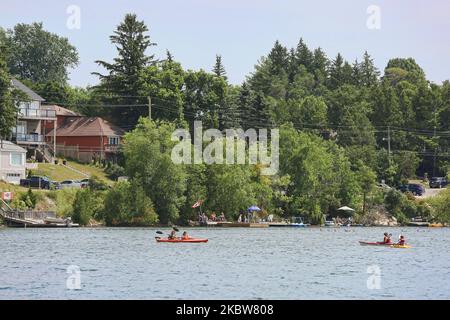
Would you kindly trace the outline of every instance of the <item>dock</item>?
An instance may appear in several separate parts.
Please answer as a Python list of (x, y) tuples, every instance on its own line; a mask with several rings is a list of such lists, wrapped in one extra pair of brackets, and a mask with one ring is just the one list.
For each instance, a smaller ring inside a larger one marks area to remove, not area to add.
[(56, 213), (51, 211), (21, 211), (12, 209), (7, 203), (0, 199), (0, 215), (3, 219), (6, 226), (11, 227), (34, 228), (62, 228), (79, 227), (79, 225), (74, 223), (69, 219), (56, 218)]
[(268, 224), (258, 223), (252, 223), (226, 222), (219, 222), (215, 225), (218, 227), (227, 227), (234, 228), (238, 227), (245, 228), (266, 228), (270, 226)]

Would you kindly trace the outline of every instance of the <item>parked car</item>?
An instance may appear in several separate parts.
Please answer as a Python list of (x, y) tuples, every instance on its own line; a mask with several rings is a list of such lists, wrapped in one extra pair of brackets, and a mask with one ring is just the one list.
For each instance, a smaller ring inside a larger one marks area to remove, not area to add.
[(46, 189), (48, 190), (53, 188), (57, 189), (61, 188), (60, 187), (59, 183), (52, 181), (47, 177), (43, 176), (32, 176), (32, 177), (25, 179), (21, 179), (20, 181), (20, 185), (25, 187), (34, 188)]
[(61, 187), (61, 189), (72, 188), (81, 188), (82, 186), (80, 182), (75, 180), (65, 180), (60, 183)]
[(403, 185), (399, 187), (399, 190), (403, 192), (408, 192), (408, 191), (417, 196), (421, 196), (425, 193), (425, 189), (422, 185), (418, 184), (406, 184), (408, 185)]
[(80, 185), (81, 183), (81, 188), (86, 188), (90, 185), (89, 184), (90, 179), (88, 178), (80, 180), (79, 181)]
[(430, 188), (440, 188), (444, 187), (448, 185), (448, 182), (446, 178), (444, 177), (432, 177), (429, 183)]

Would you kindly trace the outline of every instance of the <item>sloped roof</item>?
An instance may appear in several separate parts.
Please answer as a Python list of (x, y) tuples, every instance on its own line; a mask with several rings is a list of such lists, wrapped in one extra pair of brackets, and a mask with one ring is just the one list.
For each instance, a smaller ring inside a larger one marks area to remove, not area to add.
[(17, 89), (25, 93), (29, 98), (30, 99), (36, 101), (45, 101), (45, 99), (40, 96), (17, 79), (13, 78), (11, 80), (13, 86)]
[[(26, 149), (23, 148), (9, 141), (5, 140), (3, 140), (1, 144), (0, 142), (0, 151), (10, 151), (17, 152), (26, 153)], [(2, 145), (3, 143), (3, 147)]]
[[(123, 136), (125, 132), (124, 130), (103, 119), (99, 117), (79, 117), (77, 118), (70, 119), (56, 129), (56, 136)], [(46, 135), (51, 136), (53, 135), (53, 130)]]
[(65, 108), (57, 105), (42, 105), (43, 108), (55, 111), (57, 116), (79, 117), (83, 116), (82, 115), (76, 112)]

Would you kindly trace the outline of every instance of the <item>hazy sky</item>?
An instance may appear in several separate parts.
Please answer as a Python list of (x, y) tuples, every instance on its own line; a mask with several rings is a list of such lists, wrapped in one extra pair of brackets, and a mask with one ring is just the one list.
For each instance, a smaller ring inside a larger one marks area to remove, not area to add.
[[(90, 73), (101, 70), (93, 61), (100, 59), (110, 61), (117, 53), (108, 38), (127, 12), (133, 12), (148, 25), (152, 42), (159, 44), (148, 52), (164, 59), (166, 49), (170, 50), (176, 59), (187, 69), (211, 69), (215, 61), (215, 54), (221, 54), (230, 82), (240, 84), (252, 70), (258, 59), (267, 53), (277, 39), (289, 47), (295, 46), (301, 36), (312, 49), (319, 46), (332, 58), (339, 52), (350, 61), (361, 57), (365, 49), (371, 54), (379, 68), (383, 70), (390, 57), (414, 57), (430, 80), (438, 83), (450, 77), (450, 0), (423, 1), (419, 0), (348, 0), (332, 1), (316, 0), (312, 1), (288, 0), (166, 0), (162, 1), (142, 0), (73, 0), (69, 1), (53, 0), (0, 0), (0, 27), (9, 28), (20, 22), (27, 23), (42, 21), (45, 29), (69, 38), (70, 42), (79, 49), (80, 65), (70, 73), (71, 84), (82, 86), (97, 83), (97, 78)], [(81, 11), (81, 29), (69, 29), (66, 24), (69, 16), (66, 11), (70, 5), (77, 5)], [(370, 5), (378, 6), (380, 10), (380, 29), (369, 29), (366, 24), (371, 15), (367, 11)]]

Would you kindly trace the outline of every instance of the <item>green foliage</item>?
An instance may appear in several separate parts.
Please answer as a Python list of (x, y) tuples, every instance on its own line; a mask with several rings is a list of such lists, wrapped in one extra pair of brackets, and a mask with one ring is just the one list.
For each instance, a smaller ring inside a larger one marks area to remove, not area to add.
[(0, 38), (0, 139), (7, 138), (10, 134), (12, 128), (15, 124), (16, 118), (16, 109), (14, 105), (11, 93), (11, 80), (6, 63), (3, 46), (2, 45), (2, 41)]
[(73, 206), (78, 189), (72, 188), (64, 188), (66, 189), (57, 190), (53, 191), (48, 194), (48, 197), (54, 201), (55, 205), (55, 209), (58, 216), (64, 217), (68, 217), (72, 215), (73, 211)]
[(119, 176), (125, 176), (125, 169), (117, 164), (111, 164), (105, 169), (105, 173), (109, 176), (108, 177), (113, 180), (117, 180)]
[(103, 191), (108, 189), (108, 186), (106, 182), (95, 175), (92, 175), (89, 179), (89, 189), (90, 189), (94, 191)]
[(288, 210), (291, 215), (304, 215), (310, 218), (313, 222), (320, 223), (322, 219), (322, 215), (342, 205), (352, 205), (356, 202), (355, 195), (359, 194), (359, 187), (355, 175), (350, 168), (350, 164), (340, 148), (313, 135), (299, 132), (288, 126), (282, 126), (280, 134), (280, 164), (281, 174), (288, 174), (291, 181), (288, 192), (293, 198)]
[[(104, 103), (125, 104), (133, 105), (147, 103), (146, 99), (141, 98), (143, 90), (143, 84), (140, 78), (142, 73), (147, 65), (153, 60), (153, 56), (147, 56), (145, 53), (148, 48), (154, 45), (147, 34), (148, 28), (143, 21), (138, 21), (136, 14), (126, 14), (124, 20), (117, 28), (113, 35), (110, 36), (110, 42), (116, 46), (118, 54), (113, 63), (99, 60), (95, 62), (107, 70), (106, 76), (96, 72), (95, 75), (99, 76), (101, 83), (97, 88), (99, 94), (104, 95), (103, 99)], [(123, 125), (135, 125), (140, 116), (147, 115), (147, 109), (140, 107), (134, 107), (132, 108), (112, 108), (111, 115), (116, 121), (120, 120)]]
[(250, 166), (246, 165), (227, 165), (210, 165), (207, 170), (208, 181), (207, 186), (207, 206), (213, 211), (219, 210), (224, 212), (225, 216), (229, 219), (233, 218), (236, 219), (240, 212), (240, 211), (245, 210), (251, 205), (257, 203), (256, 192), (252, 179), (252, 174)]
[(216, 55), (216, 62), (212, 71), (217, 77), (221, 77), (225, 80), (227, 80), (226, 73), (225, 69), (222, 63), (222, 59), (221, 55)]
[(104, 208), (102, 212), (102, 216), (107, 226), (145, 226), (150, 225), (158, 221), (157, 215), (154, 210), (152, 201), (145, 193), (143, 188), (138, 181), (127, 182), (128, 181), (118, 182), (107, 194), (105, 200)]
[(25, 193), (20, 194), (19, 199), (19, 201), (22, 201), (28, 209), (32, 210), (33, 209), (37, 206), (36, 205), (40, 199), (41, 198), (40, 194), (34, 192), (30, 189), (27, 189), (29, 190)]
[(408, 221), (412, 218), (419, 216), (426, 218), (431, 215), (431, 210), (426, 205), (416, 202), (414, 198), (409, 199), (407, 195), (404, 194), (399, 191), (393, 189), (386, 193), (385, 200), (385, 205), (388, 212), (395, 216), (400, 223), (404, 223)]
[(427, 204), (431, 207), (431, 214), (434, 221), (449, 224), (450, 222), (450, 189), (446, 189), (436, 196), (427, 200)]
[(173, 163), (171, 159), (171, 152), (172, 148), (175, 144), (171, 139), (171, 135), (175, 128), (174, 124), (163, 122), (154, 122), (147, 119), (141, 119), (136, 129), (125, 136), (125, 146), (124, 150), (126, 161), (126, 170), (130, 178), (136, 180), (144, 189), (147, 195), (153, 202), (160, 221), (164, 223), (174, 222), (178, 219), (180, 208), (185, 204), (186, 174), (184, 167)]
[(8, 31), (10, 46), (8, 63), (11, 73), (22, 79), (27, 79), (34, 82), (41, 82), (54, 81), (64, 83), (68, 78), (68, 69), (75, 67), (78, 63), (78, 54), (76, 48), (69, 43), (67, 38), (64, 38), (44, 30), (42, 23), (25, 24), (21, 23), (14, 26), (14, 28)]
[(104, 193), (99, 191), (95, 192), (91, 190), (87, 189), (82, 189), (77, 191), (74, 201), (73, 206), (73, 211), (72, 218), (75, 223), (79, 223), (81, 225), (88, 225), (91, 219), (96, 219), (101, 218), (101, 214), (103, 210), (104, 202)]

